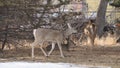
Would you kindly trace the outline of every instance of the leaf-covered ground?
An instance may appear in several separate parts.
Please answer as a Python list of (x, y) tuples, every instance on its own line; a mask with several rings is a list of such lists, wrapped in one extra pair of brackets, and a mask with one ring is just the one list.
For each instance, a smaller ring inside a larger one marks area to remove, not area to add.
[(12, 62), (16, 61), (19, 62), (17, 61), (33, 62), (45, 62), (60, 63), (58, 62), (67, 63), (71, 63), (84, 65), (101, 66), (109, 66), (113, 68), (120, 68), (120, 47), (119, 45), (117, 46), (96, 46), (91, 48), (90, 46), (78, 46), (69, 51), (68, 51), (64, 48), (63, 47), (63, 52), (65, 56), (65, 58), (61, 58), (60, 55), (60, 54), (59, 50), (55, 49), (50, 57), (45, 57), (39, 48), (36, 47), (35, 50), (35, 58), (33, 59), (31, 59), (31, 48), (29, 47), (21, 47), (17, 49), (8, 49), (3, 51), (3, 54), (1, 51), (0, 56), (0, 62)]

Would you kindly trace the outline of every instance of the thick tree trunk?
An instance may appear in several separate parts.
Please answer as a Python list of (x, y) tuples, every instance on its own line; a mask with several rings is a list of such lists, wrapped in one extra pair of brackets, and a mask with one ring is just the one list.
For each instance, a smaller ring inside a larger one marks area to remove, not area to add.
[(100, 38), (101, 37), (103, 33), (103, 29), (106, 23), (105, 22), (106, 11), (107, 9), (108, 0), (101, 0), (100, 4), (98, 9), (96, 22), (97, 24), (97, 34)]

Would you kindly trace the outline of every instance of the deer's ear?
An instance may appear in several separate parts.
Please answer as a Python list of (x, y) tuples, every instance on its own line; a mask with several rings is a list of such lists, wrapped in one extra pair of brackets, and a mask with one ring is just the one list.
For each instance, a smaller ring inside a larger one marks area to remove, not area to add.
[(72, 28), (70, 24), (71, 23), (67, 23), (69, 29), (70, 28), (71, 29)]

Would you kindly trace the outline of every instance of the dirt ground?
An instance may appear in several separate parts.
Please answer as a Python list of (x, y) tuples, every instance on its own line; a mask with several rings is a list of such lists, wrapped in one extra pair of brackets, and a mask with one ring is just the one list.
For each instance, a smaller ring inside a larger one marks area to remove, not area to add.
[(63, 47), (63, 52), (65, 56), (65, 58), (61, 58), (60, 55), (59, 50), (55, 49), (50, 57), (45, 57), (39, 48), (36, 47), (35, 50), (35, 58), (33, 59), (31, 59), (31, 48), (27, 46), (21, 47), (17, 49), (7, 49), (2, 52), (0, 52), (0, 62), (5, 62), (16, 61), (20, 61), (35, 62), (59, 62), (72, 63), (76, 64), (89, 65), (98, 66), (96, 65), (101, 66), (111, 66), (113, 68), (120, 68), (120, 45), (115, 45), (111, 46), (96, 46), (91, 48), (90, 46), (79, 46), (72, 48), (73, 49), (69, 51), (64, 48)]

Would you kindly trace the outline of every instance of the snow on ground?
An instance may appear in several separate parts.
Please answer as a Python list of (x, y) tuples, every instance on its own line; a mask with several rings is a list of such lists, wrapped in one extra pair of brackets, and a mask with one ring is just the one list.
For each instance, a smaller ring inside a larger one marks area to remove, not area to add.
[(37, 62), (33, 63), (25, 62), (6, 62), (4, 63), (0, 62), (0, 68), (110, 68), (112, 67), (108, 67), (98, 66), (99, 67), (95, 66), (97, 67), (89, 66), (90, 67), (83, 65), (78, 65), (67, 63), (43, 63)]

